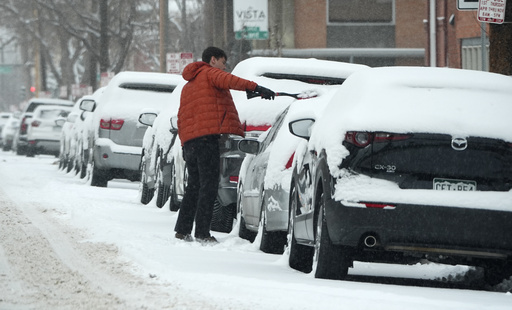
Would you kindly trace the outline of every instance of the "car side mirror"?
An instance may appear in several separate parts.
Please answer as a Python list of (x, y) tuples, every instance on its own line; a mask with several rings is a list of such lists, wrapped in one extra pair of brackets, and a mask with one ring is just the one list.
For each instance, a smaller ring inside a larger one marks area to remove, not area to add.
[(257, 154), (259, 150), (260, 146), (260, 142), (256, 140), (252, 139), (243, 139), (239, 141), (238, 145), (238, 149), (242, 152), (249, 154)]
[(96, 103), (94, 100), (90, 99), (86, 99), (82, 100), (79, 107), (80, 107), (80, 109), (85, 111), (92, 112), (94, 111), (96, 107)]
[(149, 126), (153, 126), (155, 120), (158, 115), (158, 114), (151, 112), (148, 112), (140, 114), (139, 119), (138, 121), (142, 124)]
[(316, 120), (313, 119), (307, 118), (309, 119), (301, 119), (289, 122), (289, 130), (292, 134), (296, 136), (304, 139), (309, 140), (309, 139), (311, 135), (311, 129)]
[(59, 118), (55, 120), (55, 124), (59, 127), (62, 127), (66, 121), (66, 119), (64, 118)]
[(177, 121), (178, 119), (176, 115), (175, 115), (170, 118), (170, 122), (171, 126), (170, 131), (171, 133), (176, 134), (178, 132), (178, 128)]

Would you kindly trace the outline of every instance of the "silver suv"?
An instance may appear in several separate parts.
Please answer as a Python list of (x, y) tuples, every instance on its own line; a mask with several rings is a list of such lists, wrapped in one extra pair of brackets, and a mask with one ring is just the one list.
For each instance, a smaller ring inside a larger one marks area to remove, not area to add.
[(97, 100), (97, 109), (95, 100), (88, 100), (81, 105), (81, 109), (88, 111), (94, 111), (91, 127), (86, 129), (94, 142), (91, 159), (92, 172), (91, 179), (91, 186), (106, 187), (109, 180), (116, 178), (127, 179), (133, 181), (141, 180), (139, 167), (142, 150), (142, 142), (147, 126), (138, 122), (139, 115), (143, 112), (152, 112), (157, 113), (169, 102), (169, 98), (175, 87), (181, 80), (181, 76), (161, 73), (135, 72), (121, 72), (114, 77)]

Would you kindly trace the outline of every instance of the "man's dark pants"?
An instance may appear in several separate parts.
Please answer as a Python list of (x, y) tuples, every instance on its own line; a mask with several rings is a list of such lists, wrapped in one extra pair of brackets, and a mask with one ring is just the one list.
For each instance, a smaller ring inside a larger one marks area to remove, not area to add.
[(183, 146), (183, 155), (186, 162), (186, 166), (188, 173), (187, 185), (181, 205), (175, 228), (175, 232), (185, 235), (191, 233), (193, 225), (194, 219), (196, 224), (194, 236), (197, 238), (205, 238), (210, 236), (210, 224), (213, 213), (213, 206), (218, 192), (220, 163), (219, 139), (219, 135), (211, 135), (198, 138), (188, 141)]

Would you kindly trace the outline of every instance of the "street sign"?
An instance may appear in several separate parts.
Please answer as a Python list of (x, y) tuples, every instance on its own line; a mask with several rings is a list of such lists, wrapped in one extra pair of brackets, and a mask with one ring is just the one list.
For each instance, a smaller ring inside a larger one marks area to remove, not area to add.
[(249, 40), (266, 40), (269, 38), (268, 25), (268, 0), (253, 0), (249, 1), (245, 0), (233, 0), (233, 6), (235, 39), (240, 40), (240, 39)]
[(193, 62), (193, 53), (185, 52), (181, 53), (167, 53), (166, 57), (167, 69), (167, 73), (177, 74), (181, 74), (182, 73), (184, 68), (189, 64)]
[(479, 2), (478, 0), (457, 0), (457, 9), (460, 10), (478, 10)]
[(0, 65), (0, 74), (7, 74), (11, 73), (12, 69), (12, 66), (4, 65)]
[(502, 24), (505, 19), (505, 10), (506, 0), (480, 0), (479, 5), (478, 12), (477, 16), (479, 21), (484, 22)]

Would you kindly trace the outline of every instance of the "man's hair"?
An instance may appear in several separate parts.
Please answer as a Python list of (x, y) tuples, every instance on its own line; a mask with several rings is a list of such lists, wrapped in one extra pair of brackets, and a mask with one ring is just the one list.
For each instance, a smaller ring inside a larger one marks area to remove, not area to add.
[(203, 52), (202, 57), (202, 61), (209, 63), (211, 59), (212, 56), (216, 58), (217, 59), (224, 57), (227, 61), (227, 56), (225, 52), (221, 49), (216, 47), (210, 46), (211, 47), (207, 47)]

